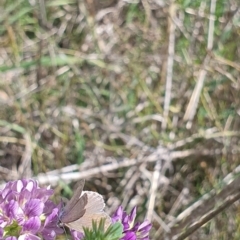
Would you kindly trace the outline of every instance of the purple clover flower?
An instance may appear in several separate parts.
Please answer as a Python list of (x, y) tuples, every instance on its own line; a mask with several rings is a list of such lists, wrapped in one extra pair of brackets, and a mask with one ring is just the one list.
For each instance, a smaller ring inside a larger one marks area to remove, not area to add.
[(114, 223), (118, 221), (120, 221), (122, 223), (123, 227), (123, 231), (124, 237), (120, 239), (123, 240), (149, 240), (149, 232), (152, 226), (152, 224), (147, 220), (146, 220), (142, 223), (138, 223), (138, 222), (134, 224), (134, 223), (136, 216), (136, 212), (137, 208), (135, 207), (134, 207), (129, 215), (124, 211), (123, 210), (122, 206), (120, 206), (113, 215), (112, 218), (112, 222)]
[(8, 182), (4, 189), (0, 190), (0, 240), (37, 240), (41, 239), (50, 240), (54, 240), (57, 235), (61, 234), (63, 231), (58, 225), (59, 218), (58, 217), (60, 206), (55, 205), (49, 198), (54, 192), (49, 188), (40, 188), (35, 180), (17, 180), (19, 181)]

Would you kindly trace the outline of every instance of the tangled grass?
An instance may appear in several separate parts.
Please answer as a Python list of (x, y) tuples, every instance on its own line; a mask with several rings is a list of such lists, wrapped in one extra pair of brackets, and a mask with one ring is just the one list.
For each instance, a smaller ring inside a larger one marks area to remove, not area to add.
[[(103, 0), (99, 1), (61, 0), (57, 1), (37, 0), (1, 0), (0, 8), (0, 174), (2, 183), (24, 177), (36, 177), (41, 184), (52, 184), (67, 195), (72, 192), (67, 184), (86, 177), (89, 189), (97, 189), (107, 200), (109, 213), (121, 203), (125, 207), (139, 206), (140, 218), (148, 217), (153, 223), (152, 239), (174, 239), (183, 239), (190, 235), (189, 239), (239, 239), (240, 220), (239, 215), (238, 189), (240, 124), (240, 77), (240, 45), (238, 40), (240, 31), (240, 14), (237, 1), (198, 0), (194, 1), (181, 0), (169, 2), (160, 0)], [(188, 232), (192, 226), (197, 226), (198, 231)], [(207, 214), (211, 218), (201, 222)], [(218, 215), (209, 213), (215, 210)]]

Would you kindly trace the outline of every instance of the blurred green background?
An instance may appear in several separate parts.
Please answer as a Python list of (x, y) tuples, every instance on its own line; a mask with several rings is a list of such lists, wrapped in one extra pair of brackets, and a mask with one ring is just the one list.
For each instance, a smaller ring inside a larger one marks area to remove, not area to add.
[[(107, 208), (110, 213), (121, 203), (127, 210), (138, 204), (139, 220), (150, 216), (153, 222), (152, 239), (160, 239), (166, 230), (160, 220), (167, 224), (191, 204), (212, 189), (221, 189), (222, 180), (239, 166), (240, 136), (240, 14), (237, 1), (198, 0), (194, 1), (184, 0), (173, 1), (155, 0), (53, 0), (1, 0), (0, 10), (0, 174), (2, 183), (22, 177), (35, 177), (43, 184), (51, 183), (59, 193), (63, 189), (66, 196), (71, 196), (71, 189), (66, 185), (81, 178), (86, 178), (86, 188), (100, 192), (107, 201)], [(192, 235), (189, 239), (239, 239), (240, 220), (237, 205), (233, 205)]]

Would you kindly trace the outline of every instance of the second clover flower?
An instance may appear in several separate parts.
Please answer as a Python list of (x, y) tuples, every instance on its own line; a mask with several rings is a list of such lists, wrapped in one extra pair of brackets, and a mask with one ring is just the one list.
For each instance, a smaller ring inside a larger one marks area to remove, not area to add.
[(134, 207), (129, 215), (124, 211), (123, 210), (122, 206), (120, 206), (116, 211), (112, 217), (113, 224), (114, 223), (118, 221), (120, 221), (122, 223), (123, 227), (123, 233), (124, 235), (122, 239), (120, 240), (149, 240), (149, 232), (152, 226), (152, 224), (148, 221), (146, 220), (142, 223), (138, 223), (138, 222), (134, 224), (136, 216), (136, 207)]

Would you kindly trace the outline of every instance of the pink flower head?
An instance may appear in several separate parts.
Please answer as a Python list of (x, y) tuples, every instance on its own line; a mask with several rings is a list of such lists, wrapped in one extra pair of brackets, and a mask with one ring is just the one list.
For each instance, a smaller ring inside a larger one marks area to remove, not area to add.
[(53, 190), (46, 188), (40, 188), (35, 180), (19, 180), (7, 183), (4, 189), (0, 190), (0, 239), (9, 240), (16, 240), (14, 239), (23, 240), (38, 240), (42, 238), (49, 240), (54, 240), (57, 234), (61, 233), (62, 231), (58, 226), (58, 217), (59, 207), (54, 204), (49, 198), (53, 193)]
[(149, 240), (149, 232), (152, 226), (152, 224), (148, 221), (146, 220), (142, 223), (141, 224), (137, 222), (137, 223), (134, 224), (134, 223), (136, 216), (136, 211), (137, 211), (136, 207), (134, 207), (129, 215), (124, 211), (123, 210), (122, 206), (120, 206), (113, 215), (112, 218), (112, 222), (114, 223), (118, 221), (120, 221), (122, 223), (123, 227), (123, 231), (124, 237), (120, 240)]

